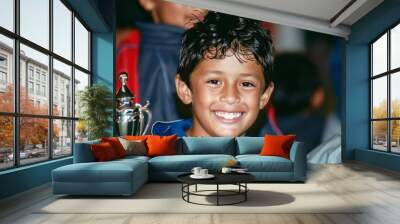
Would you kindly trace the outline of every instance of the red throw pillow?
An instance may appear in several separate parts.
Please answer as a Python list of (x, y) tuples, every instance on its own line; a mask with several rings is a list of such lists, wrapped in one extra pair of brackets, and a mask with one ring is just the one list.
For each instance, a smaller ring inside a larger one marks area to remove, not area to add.
[(124, 157), (126, 156), (126, 152), (122, 145), (119, 141), (117, 137), (103, 137), (101, 140), (101, 142), (109, 142), (112, 147), (118, 159), (119, 158)]
[(148, 149), (148, 156), (155, 157), (153, 156), (170, 155), (175, 155), (176, 153), (176, 147), (175, 149), (177, 137), (176, 135), (167, 136), (163, 136), (151, 135), (152, 136), (148, 136), (146, 141)]
[(93, 144), (91, 145), (91, 149), (97, 161), (107, 161), (112, 160), (117, 158), (117, 157), (114, 150), (109, 142), (104, 142), (97, 144)]
[(278, 156), (290, 159), (290, 149), (294, 141), (296, 136), (294, 135), (276, 135), (278, 136), (270, 135), (265, 135), (264, 138), (264, 144), (262, 149), (260, 153), (260, 155), (265, 156)]

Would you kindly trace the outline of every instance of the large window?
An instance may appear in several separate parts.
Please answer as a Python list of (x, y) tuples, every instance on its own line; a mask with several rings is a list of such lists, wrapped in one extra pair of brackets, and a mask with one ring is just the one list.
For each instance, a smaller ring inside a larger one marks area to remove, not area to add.
[(371, 68), (370, 83), (371, 89), (370, 93), (371, 97), (371, 114), (370, 118), (371, 128), (371, 149), (395, 153), (400, 153), (400, 24), (398, 24), (388, 30), (374, 41), (370, 44), (371, 60)]
[(64, 0), (0, 0), (0, 7), (0, 165), (0, 170), (8, 169), (71, 155), (74, 142), (87, 139), (85, 125), (78, 122), (79, 116), (79, 92), (90, 84), (90, 33), (87, 27)]

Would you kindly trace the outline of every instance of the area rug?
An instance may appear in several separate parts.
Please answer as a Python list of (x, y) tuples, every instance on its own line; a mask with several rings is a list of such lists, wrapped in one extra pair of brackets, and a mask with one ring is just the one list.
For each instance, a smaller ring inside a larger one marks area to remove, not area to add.
[[(291, 184), (274, 183), (268, 184), (263, 183), (248, 184), (249, 189), (247, 201), (236, 205), (216, 206), (208, 206), (192, 204), (183, 201), (181, 197), (181, 185), (176, 183), (152, 183), (144, 185), (135, 195), (129, 197), (86, 197), (68, 196), (56, 197), (55, 200), (45, 205), (34, 213), (48, 213), (89, 214), (95, 214), (156, 213), (360, 213), (360, 208), (356, 205), (345, 201), (333, 193), (318, 185), (314, 184)], [(201, 196), (194, 196), (190, 199), (198, 203), (204, 203), (211, 204), (215, 203), (215, 196), (199, 197)], [(208, 190), (215, 189), (214, 185), (201, 185), (198, 190)], [(226, 203), (239, 199), (234, 197), (224, 197), (222, 202)], [(230, 187), (225, 187), (226, 191), (234, 186)]]

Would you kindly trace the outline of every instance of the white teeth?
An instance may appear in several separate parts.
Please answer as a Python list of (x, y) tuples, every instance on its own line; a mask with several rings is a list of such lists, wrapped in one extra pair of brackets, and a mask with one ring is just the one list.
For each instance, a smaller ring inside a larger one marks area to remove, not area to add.
[(230, 119), (228, 120), (234, 119), (240, 117), (242, 113), (238, 112), (228, 112), (216, 111), (215, 113), (216, 115), (225, 119)]

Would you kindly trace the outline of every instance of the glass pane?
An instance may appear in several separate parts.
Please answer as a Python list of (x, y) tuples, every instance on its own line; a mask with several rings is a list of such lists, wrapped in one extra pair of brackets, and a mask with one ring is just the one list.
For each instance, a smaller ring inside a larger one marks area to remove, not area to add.
[(391, 75), (391, 116), (394, 117), (400, 118), (400, 76), (400, 72), (396, 73)]
[(0, 35), (0, 93), (0, 111), (5, 112), (14, 112), (14, 84), (13, 61), (13, 40), (2, 35)]
[(387, 77), (385, 76), (380, 78), (373, 80), (373, 90), (372, 88), (373, 94), (372, 92), (373, 100), (373, 113), (372, 118), (387, 118)]
[(43, 47), (48, 49), (49, 43), (49, 0), (34, 0), (36, 1), (28, 0), (20, 0), (20, 32), (22, 36)]
[(76, 17), (75, 19), (75, 63), (79, 65), (84, 68), (89, 69), (89, 33), (86, 29)]
[(13, 0), (1, 0), (0, 3), (0, 26), (7, 29), (11, 31), (14, 31), (14, 21), (13, 23), (14, 11)]
[(59, 157), (72, 154), (72, 121), (68, 120), (53, 120), (53, 157)]
[(372, 124), (372, 133), (373, 145), (373, 149), (384, 151), (387, 151), (387, 121), (373, 121)]
[(373, 50), (372, 57), (373, 76), (387, 71), (387, 34), (385, 34), (375, 42), (372, 46)]
[(71, 72), (72, 74), (71, 66), (65, 64), (55, 59), (53, 61), (53, 92), (52, 90), (53, 98), (53, 115), (67, 117), (72, 117), (72, 77)]
[(72, 23), (71, 25), (72, 12), (59, 0), (53, 0), (53, 19), (54, 17), (53, 24), (53, 51), (58, 54), (70, 60), (72, 59), (71, 56), (72, 42), (71, 44), (72, 34)]
[(20, 73), (21, 90), (20, 88), (20, 105), (21, 113), (30, 114), (36, 114), (47, 115), (48, 113), (49, 96), (48, 89), (48, 63), (49, 59), (48, 56), (22, 44), (21, 45)]
[(391, 142), (392, 140), (391, 147), (391, 151), (393, 152), (400, 153), (400, 120), (393, 120), (395, 121), (391, 121)]
[(40, 118), (21, 117), (20, 120), (20, 164), (25, 164), (37, 162), (43, 160), (49, 159), (48, 148), (48, 119)]
[(394, 69), (400, 67), (400, 24), (391, 30), (391, 69)]
[(75, 69), (75, 117), (79, 117), (81, 113), (80, 100), (80, 92), (84, 90), (86, 86), (89, 86), (89, 75), (80, 71), (80, 70)]
[(12, 167), (14, 163), (13, 148), (13, 118), (9, 116), (0, 116), (0, 166), (0, 170), (3, 169), (7, 168)]
[(86, 123), (84, 120), (77, 120), (79, 121), (75, 121), (75, 143), (88, 141), (88, 131)]

